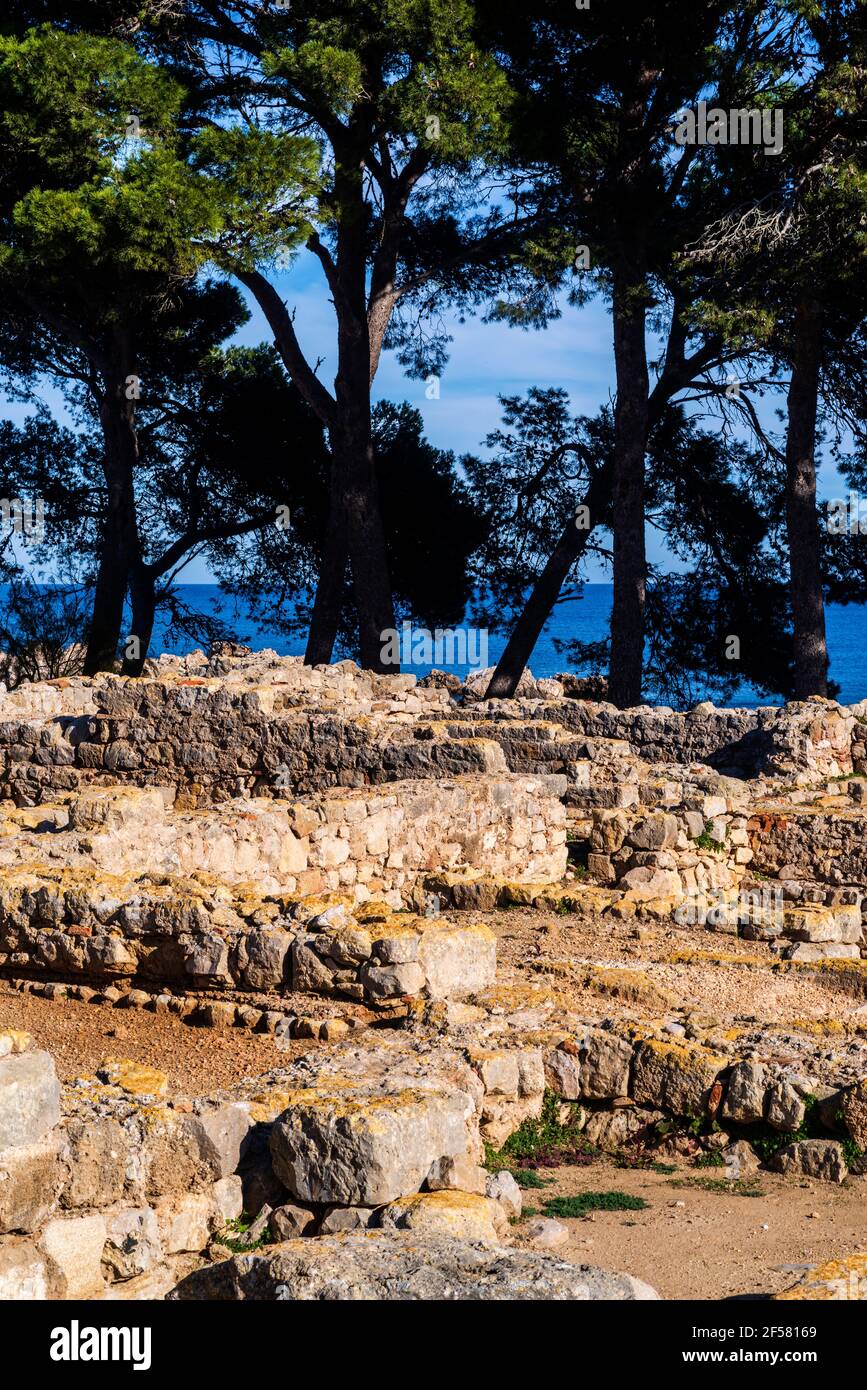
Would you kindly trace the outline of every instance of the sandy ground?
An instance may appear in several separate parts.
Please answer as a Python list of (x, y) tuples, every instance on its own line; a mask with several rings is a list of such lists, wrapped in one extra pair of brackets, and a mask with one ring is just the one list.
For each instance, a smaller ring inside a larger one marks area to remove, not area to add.
[(544, 982), (547, 965), (562, 962), (642, 971), (650, 982), (670, 994), (676, 1003), (725, 1019), (754, 1019), (769, 1023), (787, 1023), (797, 1019), (833, 1019), (864, 1024), (867, 1020), (865, 1001), (806, 971), (773, 973), (759, 968), (701, 961), (674, 963), (671, 958), (680, 952), (704, 952), (772, 964), (776, 959), (766, 943), (746, 941), (707, 930), (654, 924), (637, 929), (633, 924), (605, 920), (604, 928), (591, 920), (530, 910), (514, 909), (484, 915), (484, 919), (497, 934), (500, 979), (521, 978)]
[(696, 1184), (704, 1179), (718, 1180), (718, 1170), (700, 1170), (683, 1163), (675, 1175), (619, 1168), (612, 1162), (602, 1161), (586, 1166), (539, 1170), (553, 1180), (548, 1187), (523, 1192), (525, 1207), (535, 1206), (541, 1215), (548, 1199), (590, 1191), (618, 1191), (647, 1200), (648, 1208), (638, 1211), (595, 1212), (578, 1219), (557, 1217), (568, 1228), (571, 1239), (553, 1252), (572, 1261), (628, 1272), (647, 1281), (666, 1299), (710, 1299), (765, 1296), (793, 1285), (800, 1275), (790, 1267), (842, 1256), (867, 1247), (867, 1178), (850, 1178), (843, 1184), (798, 1182), (761, 1171), (755, 1180), (764, 1195), (753, 1197), (708, 1191)]
[(106, 1058), (121, 1057), (152, 1066), (168, 1074), (170, 1094), (202, 1094), (223, 1088), (246, 1076), (256, 1076), (310, 1049), (310, 1041), (293, 1042), (291, 1052), (278, 1052), (272, 1038), (238, 1028), (227, 1030), (191, 1026), (172, 1015), (157, 1015), (140, 1009), (117, 1009), (71, 1001), (52, 1001), (17, 993), (6, 982), (0, 981), (0, 1026), (24, 1029), (54, 1056), (58, 1074), (64, 1081), (91, 1075)]

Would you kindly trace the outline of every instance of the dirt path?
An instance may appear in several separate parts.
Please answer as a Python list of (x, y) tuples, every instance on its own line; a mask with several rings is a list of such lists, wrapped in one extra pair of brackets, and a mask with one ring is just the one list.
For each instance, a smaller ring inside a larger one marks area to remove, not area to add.
[(52, 1001), (16, 992), (6, 982), (0, 981), (0, 1027), (22, 1028), (53, 1055), (59, 1076), (66, 1081), (93, 1075), (98, 1066), (108, 1057), (122, 1057), (157, 1068), (168, 1075), (170, 1093), (195, 1095), (221, 1089), (246, 1076), (256, 1076), (307, 1050), (312, 1044), (300, 1040), (289, 1053), (278, 1053), (272, 1038), (238, 1028), (226, 1030), (192, 1026), (171, 1015), (130, 1008), (118, 1009), (72, 1001)]
[(720, 1181), (713, 1170), (696, 1171), (690, 1164), (679, 1165), (673, 1175), (619, 1168), (605, 1160), (587, 1166), (540, 1170), (543, 1176), (554, 1179), (548, 1187), (523, 1192), (525, 1207), (534, 1206), (542, 1215), (545, 1202), (553, 1197), (614, 1190), (645, 1199), (649, 1207), (638, 1211), (600, 1211), (579, 1219), (558, 1217), (570, 1231), (570, 1240), (553, 1253), (573, 1261), (626, 1271), (647, 1281), (666, 1299), (711, 1299), (763, 1295), (779, 1291), (795, 1282), (799, 1273), (779, 1266), (805, 1265), (867, 1248), (867, 1178), (850, 1178), (843, 1184), (798, 1182), (762, 1172), (756, 1177), (763, 1196), (738, 1196), (705, 1189), (697, 1183)]
[[(558, 967), (563, 963), (635, 970), (670, 998), (673, 1006), (682, 1005), (725, 1019), (754, 1017), (768, 1024), (788, 1024), (795, 1020), (838, 1020), (857, 1025), (865, 1023), (864, 999), (842, 990), (833, 978), (806, 971), (775, 973), (770, 968), (776, 959), (767, 943), (747, 941), (698, 928), (679, 928), (669, 924), (636, 925), (605, 919), (604, 928), (596, 920), (557, 916), (539, 911), (515, 909), (476, 916), (497, 933), (499, 975), (503, 982), (515, 977), (542, 983), (548, 978), (551, 984), (568, 990), (577, 1009), (605, 1009), (599, 998), (570, 986)], [(728, 958), (722, 964), (703, 957), (716, 953)], [(684, 952), (696, 953), (692, 962), (676, 961)], [(742, 957), (747, 969), (734, 963)]]

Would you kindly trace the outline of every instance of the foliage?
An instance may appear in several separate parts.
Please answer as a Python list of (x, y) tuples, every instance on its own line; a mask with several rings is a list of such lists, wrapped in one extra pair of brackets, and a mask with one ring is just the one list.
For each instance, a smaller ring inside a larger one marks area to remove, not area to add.
[(83, 656), (83, 644), (89, 604), (87, 593), (65, 586), (38, 585), (28, 574), (18, 574), (5, 588), (0, 609), (0, 680), (9, 690), (24, 682), (56, 679), (80, 674)]
[(536, 1170), (516, 1168), (512, 1170), (512, 1174), (518, 1186), (523, 1189), (539, 1189), (549, 1185), (555, 1180), (551, 1178), (543, 1178)]
[(508, 1167), (514, 1173), (515, 1167), (530, 1169), (556, 1166), (563, 1163), (577, 1163), (590, 1161), (598, 1152), (571, 1123), (562, 1123), (558, 1113), (563, 1102), (550, 1091), (545, 1091), (541, 1116), (526, 1119), (505, 1142), (499, 1151), (486, 1148), (486, 1165), (494, 1172)]
[(556, 1197), (545, 1202), (543, 1209), (547, 1217), (583, 1217), (594, 1211), (635, 1211), (647, 1209), (649, 1205), (645, 1199), (614, 1190), (605, 1192), (586, 1192), (572, 1196)]

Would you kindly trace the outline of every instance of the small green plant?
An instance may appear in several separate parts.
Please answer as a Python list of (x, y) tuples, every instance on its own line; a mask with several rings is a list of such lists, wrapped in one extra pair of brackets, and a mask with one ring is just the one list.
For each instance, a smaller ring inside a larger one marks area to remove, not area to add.
[(686, 1116), (670, 1117), (656, 1122), (653, 1127), (655, 1133), (658, 1137), (681, 1136), (698, 1139), (707, 1125), (704, 1115), (688, 1114)]
[(218, 1242), (234, 1253), (248, 1253), (273, 1243), (268, 1226), (256, 1240), (248, 1243), (243, 1238), (249, 1230), (255, 1219), (251, 1214), (242, 1211), (241, 1216), (228, 1221), (218, 1237)]
[(847, 1137), (842, 1140), (843, 1155), (848, 1168), (852, 1168), (864, 1155), (864, 1151), (851, 1137)]
[(506, 1155), (502, 1154), (491, 1145), (486, 1142), (484, 1148), (485, 1153), (483, 1166), (491, 1173), (496, 1173), (502, 1171), (512, 1171), (513, 1165)]
[(516, 1168), (511, 1172), (518, 1186), (523, 1189), (538, 1189), (549, 1185), (553, 1182), (553, 1178), (544, 1178), (535, 1169), (527, 1169)]
[(560, 1197), (549, 1199), (544, 1205), (545, 1215), (553, 1217), (582, 1217), (593, 1211), (635, 1211), (647, 1208), (648, 1204), (643, 1198), (637, 1197), (615, 1190), (606, 1192), (586, 1192), (573, 1196)]
[(711, 833), (711, 829), (712, 822), (706, 822), (704, 829), (694, 842), (697, 847), (704, 850), (712, 852), (722, 852), (725, 848), (725, 842), (716, 840)]
[(545, 1092), (541, 1115), (537, 1118), (529, 1118), (508, 1138), (499, 1151), (486, 1148), (486, 1165), (491, 1171), (524, 1169), (542, 1166), (554, 1166), (564, 1163), (588, 1162), (600, 1152), (584, 1139), (574, 1125), (560, 1120), (560, 1112), (563, 1102), (551, 1092)]
[(699, 1155), (696, 1159), (695, 1166), (699, 1168), (714, 1168), (725, 1167), (725, 1161), (722, 1155), (719, 1151), (713, 1150)]

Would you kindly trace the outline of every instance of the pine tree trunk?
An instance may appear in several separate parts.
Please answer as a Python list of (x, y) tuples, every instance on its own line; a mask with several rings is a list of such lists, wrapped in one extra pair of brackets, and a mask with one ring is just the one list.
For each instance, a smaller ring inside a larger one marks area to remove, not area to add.
[(820, 555), (819, 523), (816, 502), (815, 442), (821, 357), (821, 324), (819, 307), (814, 301), (804, 301), (796, 314), (791, 376), (787, 402), (788, 418), (786, 449), (786, 509), (790, 567), (790, 587), (794, 629), (795, 697), (801, 699), (814, 695), (826, 696), (828, 662)]
[(108, 493), (107, 511), (104, 521), (93, 607), (83, 670), (86, 675), (114, 669), (122, 633), (124, 603), (131, 567), (137, 561), (139, 551), (134, 492), (134, 470), (138, 455), (133, 405), (124, 395), (124, 377), (106, 388), (100, 408), (104, 445), (103, 463)]
[(396, 671), (397, 667), (384, 665), (381, 655), (388, 631), (395, 625), (385, 534), (379, 499), (372, 444), (370, 387), (371, 365), (370, 336), (367, 308), (367, 266), (366, 213), (363, 194), (361, 162), (356, 166), (337, 166), (334, 189), (342, 207), (337, 249), (335, 302), (338, 324), (338, 367), (335, 383), (336, 419), (328, 430), (332, 458), (330, 492), (329, 525), (304, 662), (314, 664), (330, 661), (339, 625), (347, 561), (350, 569), (352, 600), (357, 615), (359, 652), (362, 668), (378, 671)]
[(594, 528), (610, 503), (611, 487), (611, 469), (605, 467), (594, 474), (583, 503), (590, 510), (591, 526), (581, 531), (576, 527), (574, 517), (568, 521), (535, 584), (515, 625), (487, 688), (485, 698), (510, 698), (514, 696), (521, 676), (530, 661), (532, 652), (553, 609), (569, 571), (585, 549)]
[(327, 530), (309, 628), (304, 660), (305, 664), (311, 666), (328, 664), (331, 660), (340, 624), (348, 550), (343, 499), (337, 495), (332, 477)]
[[(128, 638), (121, 673), (127, 676), (140, 676), (146, 659), (152, 638), (156, 608), (156, 593), (154, 579), (144, 566), (138, 565), (132, 571), (129, 582), (131, 605), (131, 631)], [(130, 645), (130, 639), (135, 639), (135, 648)]]
[(646, 579), (645, 530), (645, 455), (648, 425), (648, 375), (645, 334), (646, 290), (640, 267), (621, 264), (615, 267), (613, 305), (614, 343), (616, 387), (612, 522), (613, 536), (613, 598), (609, 679), (609, 700), (622, 709), (641, 703)]

